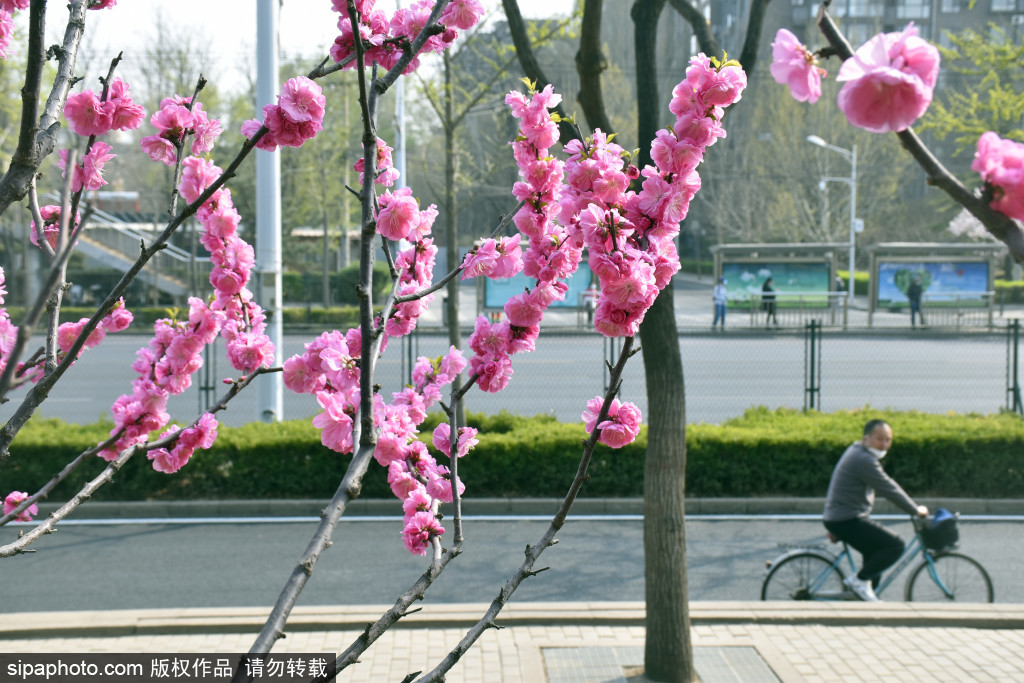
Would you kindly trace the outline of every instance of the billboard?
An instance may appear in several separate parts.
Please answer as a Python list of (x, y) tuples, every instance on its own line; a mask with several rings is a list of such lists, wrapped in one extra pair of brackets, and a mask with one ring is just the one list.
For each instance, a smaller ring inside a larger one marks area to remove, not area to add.
[(726, 281), (727, 296), (730, 302), (749, 302), (752, 295), (760, 295), (765, 281), (770, 277), (773, 281), (773, 288), (778, 293), (829, 293), (832, 275), (829, 262), (723, 262), (721, 275)]
[[(503, 309), (505, 302), (510, 298), (536, 285), (536, 280), (526, 276), (521, 272), (511, 278), (501, 279), (484, 278), (484, 309)], [(577, 272), (567, 281), (569, 288), (563, 301), (556, 301), (549, 307), (555, 309), (575, 309), (579, 307), (580, 295), (587, 289), (593, 276), (587, 262), (583, 261), (579, 265)]]
[(989, 284), (989, 265), (987, 261), (924, 262), (879, 260), (877, 279), (877, 305), (881, 307), (907, 303), (906, 291), (915, 276), (920, 277), (922, 289), (925, 293), (929, 302), (937, 302), (945, 300), (982, 300)]

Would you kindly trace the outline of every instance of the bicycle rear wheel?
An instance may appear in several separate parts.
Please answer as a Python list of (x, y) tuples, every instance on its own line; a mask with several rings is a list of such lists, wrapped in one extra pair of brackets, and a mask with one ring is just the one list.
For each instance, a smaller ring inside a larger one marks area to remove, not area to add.
[(833, 566), (833, 562), (818, 554), (808, 552), (794, 554), (776, 563), (769, 572), (763, 582), (761, 593), (761, 600), (814, 600), (825, 594), (836, 600), (844, 591), (843, 578), (841, 572)]
[(936, 553), (933, 558), (936, 574), (941, 582), (952, 595), (947, 595), (937, 583), (933, 581), (928, 569), (928, 563), (924, 562), (917, 567), (907, 584), (906, 601), (919, 601), (942, 602), (948, 601), (969, 602), (994, 602), (994, 593), (991, 580), (985, 569), (975, 560), (960, 553)]

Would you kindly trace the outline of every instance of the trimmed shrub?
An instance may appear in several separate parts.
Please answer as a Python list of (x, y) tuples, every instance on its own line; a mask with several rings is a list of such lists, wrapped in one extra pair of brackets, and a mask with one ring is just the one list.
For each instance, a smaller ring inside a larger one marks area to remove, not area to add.
[[(721, 425), (696, 424), (687, 427), (687, 494), (695, 497), (824, 496), (835, 462), (848, 445), (859, 438), (865, 421), (878, 417), (890, 422), (896, 435), (885, 469), (915, 496), (1018, 498), (1024, 494), (1024, 421), (1015, 415), (938, 415), (865, 409), (828, 414), (758, 408)], [(220, 427), (218, 440), (210, 452), (200, 452), (175, 476), (155, 472), (145, 458), (133, 458), (115, 477), (115, 483), (101, 488), (95, 497), (108, 500), (290, 498), (330, 498), (351, 458), (322, 447), (318, 433), (307, 419), (273, 424), (253, 423), (241, 428)], [(562, 497), (576, 472), (586, 434), (581, 423), (564, 424), (545, 416), (530, 418), (504, 413), (491, 416), (470, 413), (468, 423), (480, 430), (480, 444), (459, 463), (460, 476), (467, 484), (466, 497)], [(57, 420), (32, 418), (12, 445), (10, 458), (0, 466), (0, 489), (35, 491), (71, 459), (107, 436), (111, 424), (69, 425)], [(592, 497), (634, 497), (642, 495), (647, 433), (644, 427), (635, 443), (618, 450), (597, 446), (581, 495)], [(96, 457), (79, 468), (49, 496), (51, 500), (66, 500), (106, 466)], [(390, 498), (385, 469), (372, 462), (363, 484), (363, 497)], [(420, 438), (428, 444), (441, 415), (432, 413), (421, 428)], [(434, 454), (443, 463), (448, 458)]]

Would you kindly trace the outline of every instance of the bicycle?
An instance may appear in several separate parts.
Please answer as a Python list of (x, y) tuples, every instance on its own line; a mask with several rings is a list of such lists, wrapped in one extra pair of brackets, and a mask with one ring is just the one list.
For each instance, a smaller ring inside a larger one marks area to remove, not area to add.
[[(919, 554), (922, 560), (913, 570), (905, 586), (904, 597), (905, 601), (939, 601), (994, 602), (994, 593), (990, 577), (980, 563), (968, 556), (950, 549), (956, 547), (956, 515), (952, 515), (952, 542), (937, 542), (925, 537), (929, 534), (929, 521), (911, 517), (916, 532), (900, 557), (874, 590), (880, 596)], [(844, 583), (844, 566), (850, 575), (857, 571), (850, 548), (844, 541), (842, 551), (837, 555), (822, 547), (796, 547), (766, 563), (766, 572), (761, 591), (761, 600), (860, 600)]]

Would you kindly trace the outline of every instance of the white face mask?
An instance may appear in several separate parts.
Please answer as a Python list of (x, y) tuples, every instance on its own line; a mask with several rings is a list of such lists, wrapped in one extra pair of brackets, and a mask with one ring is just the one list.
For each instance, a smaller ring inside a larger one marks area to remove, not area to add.
[(873, 448), (869, 446), (865, 446), (865, 448), (880, 460), (880, 459), (884, 458), (887, 452), (886, 450), (881, 450)]

